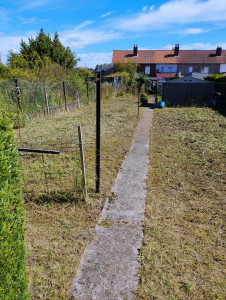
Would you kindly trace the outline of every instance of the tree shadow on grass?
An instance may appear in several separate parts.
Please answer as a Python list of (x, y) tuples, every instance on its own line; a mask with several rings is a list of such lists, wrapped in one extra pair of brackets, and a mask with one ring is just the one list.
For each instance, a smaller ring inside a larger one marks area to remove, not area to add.
[(65, 191), (61, 192), (57, 192), (53, 191), (55, 192), (49, 192), (37, 195), (38, 194), (32, 193), (26, 193), (24, 194), (24, 198), (26, 203), (31, 202), (33, 202), (37, 204), (54, 203), (71, 203), (78, 204), (85, 203), (85, 199), (82, 194), (80, 195), (76, 194), (72, 192)]
[(146, 107), (152, 109), (156, 108), (155, 104), (153, 103), (143, 103), (139, 106), (142, 107)]

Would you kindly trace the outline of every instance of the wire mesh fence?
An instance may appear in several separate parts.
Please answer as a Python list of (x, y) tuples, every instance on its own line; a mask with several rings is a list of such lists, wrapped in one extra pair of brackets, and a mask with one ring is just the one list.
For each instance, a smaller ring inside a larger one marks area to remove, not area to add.
[[(40, 201), (46, 201), (50, 200), (57, 201), (71, 200), (75, 201), (84, 198), (84, 194), (83, 181), (79, 148), (77, 138), (75, 143), (60, 143), (57, 145), (57, 150), (61, 153), (55, 154), (20, 152), (20, 162), (23, 180), (23, 191), (25, 200)], [(38, 146), (39, 149), (56, 149), (53, 145), (45, 145), (43, 144)], [(94, 163), (94, 151), (93, 155), (89, 156), (87, 163), (90, 167), (90, 159)], [(86, 149), (88, 150), (89, 146), (94, 146), (92, 145), (86, 145)], [(92, 179), (89, 183), (89, 188), (92, 184)]]
[[(81, 102), (82, 106), (78, 109), (65, 111), (63, 100), (59, 97), (64, 96), (62, 90), (60, 90), (61, 85), (55, 85), (48, 88), (56, 94), (55, 103), (58, 96), (60, 104), (50, 107), (54, 110), (59, 111), (63, 110), (62, 114), (54, 114), (49, 118), (41, 119), (37, 118), (32, 122), (28, 123), (22, 130), (17, 131), (18, 143), (18, 148), (48, 149), (60, 151), (60, 154), (54, 155), (48, 154), (20, 152), (20, 161), (23, 179), (23, 192), (25, 200), (40, 201), (77, 201), (84, 198), (84, 193), (82, 171), (80, 159), (79, 139), (77, 132), (77, 126), (81, 124), (84, 131), (84, 144), (88, 194), (90, 195), (95, 192), (95, 148), (96, 142), (95, 138), (96, 108), (94, 101), (86, 102)], [(102, 130), (103, 140), (101, 160), (103, 161), (101, 175), (105, 176), (105, 181), (101, 182), (101, 192), (112, 183), (106, 184), (106, 177), (108, 181), (113, 180), (112, 176), (108, 176), (116, 166), (119, 167), (121, 162), (121, 157), (124, 153), (123, 143), (130, 137), (130, 133), (127, 128), (127, 124), (132, 124), (134, 120), (135, 111), (130, 99), (110, 99), (111, 95), (116, 95), (116, 90), (113, 85), (108, 83), (101, 85), (102, 101)], [(37, 88), (37, 93), (41, 91), (42, 93), (39, 98), (43, 100), (43, 105), (45, 105), (42, 87), (37, 85), (29, 90), (26, 86), (27, 82), (24, 82), (24, 86), (20, 83), (22, 99), (25, 98), (25, 93), (34, 92)], [(72, 102), (74, 95), (76, 98), (76, 89), (68, 84), (67, 96)], [(12, 97), (15, 96), (14, 82), (11, 82), (11, 87)], [(49, 96), (49, 103), (54, 104), (52, 98)], [(75, 108), (74, 102), (78, 103), (78, 99), (72, 103), (72, 109)], [(120, 157), (116, 150), (120, 146)], [(119, 138), (118, 132), (124, 132)], [(94, 89), (91, 85), (90, 89)]]
[(73, 109), (82, 103), (86, 104), (90, 101), (95, 99), (95, 83), (90, 81), (88, 85), (80, 82), (73, 81), (69, 81), (54, 83), (48, 83), (31, 82), (23, 80), (2, 80), (0, 83), (0, 104), (1, 108), (5, 108), (13, 113), (17, 113), (17, 101), (19, 101), (20, 110), (30, 118), (47, 114), (48, 113), (53, 113), (58, 110), (69, 109)]

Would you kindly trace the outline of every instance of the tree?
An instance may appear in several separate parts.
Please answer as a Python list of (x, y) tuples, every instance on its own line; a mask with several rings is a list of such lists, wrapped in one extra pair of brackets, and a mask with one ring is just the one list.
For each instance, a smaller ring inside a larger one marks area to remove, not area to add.
[(135, 62), (119, 62), (114, 64), (115, 71), (116, 73), (119, 72), (127, 72), (130, 76), (131, 78), (135, 78), (135, 76), (137, 68), (137, 63)]
[(7, 67), (2, 63), (0, 61), (0, 78), (8, 78), (9, 76), (9, 71)]
[(36, 38), (29, 38), (27, 45), (22, 39), (20, 46), (20, 52), (18, 53), (10, 52), (8, 58), (8, 66), (11, 68), (28, 68), (32, 70), (38, 67), (40, 68), (45, 66), (45, 62), (48, 57), (52, 63), (56, 63), (67, 70), (73, 69), (77, 65), (77, 60), (75, 56), (72, 52), (69, 47), (64, 47), (59, 40), (58, 32), (55, 33), (53, 40), (51, 38), (49, 34), (44, 33), (42, 28)]

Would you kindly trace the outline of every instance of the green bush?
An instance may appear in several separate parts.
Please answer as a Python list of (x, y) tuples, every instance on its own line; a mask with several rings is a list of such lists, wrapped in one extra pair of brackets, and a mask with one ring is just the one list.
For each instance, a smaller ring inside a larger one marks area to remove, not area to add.
[(23, 226), (24, 224), (24, 210), (22, 196), (22, 188), (19, 169), (18, 156), (16, 148), (11, 124), (8, 118), (0, 112), (0, 202), (0, 281), (0, 298), (6, 300), (11, 300), (18, 299), (22, 300), (29, 299), (27, 288), (25, 268), (25, 259), (24, 236)]
[(147, 104), (148, 102), (148, 97), (146, 93), (142, 93), (140, 99), (141, 103), (143, 104)]

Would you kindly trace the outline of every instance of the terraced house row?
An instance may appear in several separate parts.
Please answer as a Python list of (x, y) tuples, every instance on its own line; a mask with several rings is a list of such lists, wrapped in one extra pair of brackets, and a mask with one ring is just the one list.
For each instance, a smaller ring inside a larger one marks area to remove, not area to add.
[(111, 67), (118, 62), (124, 62), (133, 61), (138, 64), (137, 72), (145, 72), (148, 76), (153, 77), (174, 77), (184, 75), (195, 72), (196, 73), (208, 74), (217, 73), (226, 73), (226, 50), (222, 50), (222, 47), (218, 46), (215, 50), (181, 50), (179, 44), (176, 44), (172, 50), (139, 50), (137, 45), (134, 45), (133, 50), (113, 50), (112, 61)]

